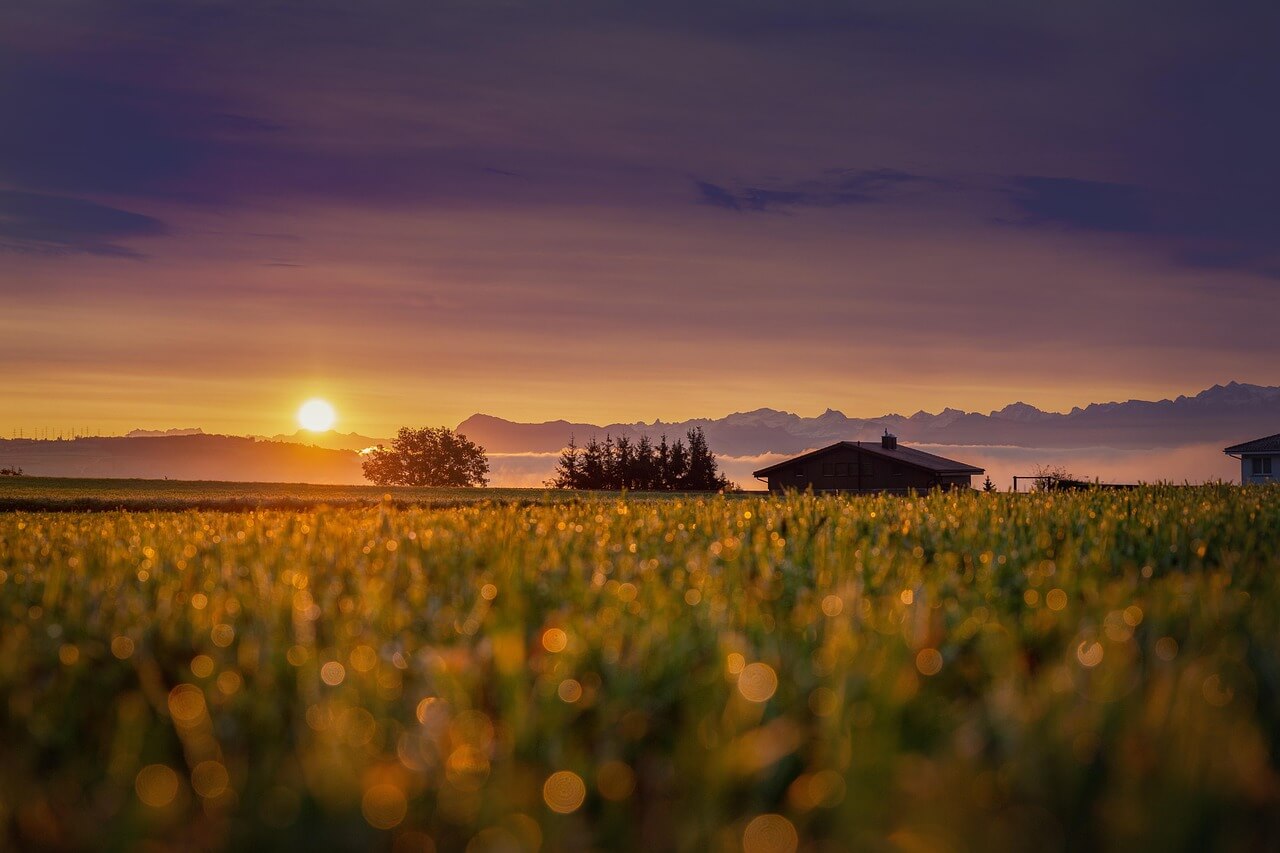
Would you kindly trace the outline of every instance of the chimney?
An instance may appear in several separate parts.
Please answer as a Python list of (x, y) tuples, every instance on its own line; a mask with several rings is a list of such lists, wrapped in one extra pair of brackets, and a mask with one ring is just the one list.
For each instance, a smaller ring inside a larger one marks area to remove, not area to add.
[(897, 437), (894, 435), (889, 433), (887, 429), (886, 429), (882, 438), (882, 448), (888, 450), (895, 450), (897, 447)]

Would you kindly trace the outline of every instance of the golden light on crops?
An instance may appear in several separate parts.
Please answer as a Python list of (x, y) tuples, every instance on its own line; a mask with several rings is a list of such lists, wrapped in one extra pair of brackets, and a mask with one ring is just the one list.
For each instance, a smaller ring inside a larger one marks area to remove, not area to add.
[(399, 833), (392, 844), (392, 853), (437, 853), (437, 847), (431, 836), (423, 832), (411, 830)]
[(1076, 655), (1081, 665), (1088, 668), (1096, 667), (1102, 661), (1104, 654), (1103, 646), (1098, 642), (1090, 640), (1086, 640), (1077, 645)]
[(206, 705), (204, 695), (200, 688), (194, 685), (185, 683), (175, 686), (171, 691), (168, 698), (168, 707), (172, 718), (181, 725), (190, 725), (200, 720), (204, 716)]
[(192, 770), (191, 779), (192, 788), (201, 796), (207, 798), (218, 798), (228, 789), (230, 778), (226, 767), (218, 761), (206, 760), (196, 765)]
[(545, 650), (552, 653), (558, 653), (563, 651), (567, 647), (568, 639), (566, 632), (558, 628), (550, 628), (543, 633), (541, 641)]
[(796, 828), (787, 818), (777, 814), (767, 814), (758, 816), (749, 822), (743, 833), (743, 853), (794, 853), (798, 848), (799, 840)]
[(131, 638), (124, 636), (118, 636), (112, 639), (111, 647), (112, 655), (121, 660), (125, 660), (132, 656), (135, 646)]
[(788, 800), (795, 808), (804, 811), (820, 808), (832, 808), (839, 805), (844, 799), (847, 785), (843, 777), (839, 772), (827, 769), (812, 773), (804, 773), (797, 777), (789, 787), (787, 792)]
[(772, 667), (762, 662), (755, 662), (745, 666), (738, 677), (737, 686), (742, 696), (750, 701), (760, 703), (767, 701), (774, 695), (778, 686), (778, 678)]
[[(579, 498), (571, 504), (488, 499), (477, 506), (137, 513), (0, 513), (0, 609), (17, 625), (0, 682), (36, 736), (7, 743), (16, 760), (2, 764), (21, 800), (0, 805), (14, 832), (25, 801), (47, 802), (63, 847), (90, 850), (98, 834), (135, 850), (174, 830), (198, 841), (243, 836), (246, 850), (303, 847), (319, 826), (390, 849), (522, 849), (627, 849), (644, 830), (657, 848), (799, 851), (866, 837), (865, 805), (893, 814), (891, 845), (923, 849), (943, 832), (955, 849), (984, 849), (985, 829), (947, 815), (982, 812), (1009, 799), (1022, 804), (1010, 824), (1058, 845), (1067, 816), (1029, 775), (1001, 771), (1018, 756), (986, 747), (1031, 717), (1067, 721), (1034, 744), (1067, 784), (1086, 787), (1099, 755), (1126, 781), (1169, 776), (1220, 820), (1232, 819), (1241, 792), (1265, 794), (1276, 771), (1259, 693), (1277, 654), (1266, 633), (1280, 593), (1270, 568), (1280, 562), (1280, 541), (1255, 532), (1280, 528), (1280, 495), (1216, 487), (1031, 496), (928, 495), (909, 498), (785, 496)], [(1138, 801), (1127, 789), (1098, 791), (1127, 815), (1149, 806), (1172, 833), (1197, 829), (1158, 792)], [(684, 801), (657, 826), (640, 827), (648, 800), (674, 787)], [(1130, 750), (1148, 736), (1150, 696), (1160, 699), (1162, 734), (1180, 750)], [(898, 719), (918, 719), (947, 737), (914, 737), (909, 751), (896, 748)], [(76, 761), (39, 773), (51, 731)], [(1195, 558), (1198, 541), (1220, 542), (1231, 563)], [(84, 794), (105, 778), (115, 795), (84, 812)], [(689, 761), (675, 749), (701, 751), (716, 761)], [(78, 618), (110, 595), (98, 619)], [(1126, 548), (1117, 564), (1105, 558), (1117, 541)], [(1005, 715), (983, 714), (997, 695)], [(1021, 689), (992, 694), (1012, 677)], [(935, 562), (914, 555), (923, 540)], [(1177, 566), (1139, 575), (1141, 565)]]
[(456, 788), (462, 791), (476, 792), (482, 787), (490, 772), (491, 767), (488, 755), (476, 745), (464, 744), (451, 752), (446, 762), (446, 778)]
[(583, 696), (583, 689), (580, 683), (575, 679), (566, 679), (560, 683), (557, 690), (560, 700), (570, 704), (575, 703)]
[(635, 787), (635, 773), (626, 763), (616, 760), (611, 760), (603, 763), (597, 771), (596, 779), (597, 787), (603, 797), (609, 800), (616, 801), (624, 800), (631, 795)]
[(565, 770), (553, 773), (545, 782), (543, 788), (543, 797), (546, 804), (551, 810), (561, 814), (568, 814), (577, 810), (585, 800), (586, 788), (582, 779), (577, 773)]
[(201, 654), (192, 659), (190, 666), (191, 673), (199, 678), (208, 678), (213, 672), (216, 665), (210, 656)]
[(829, 688), (820, 686), (811, 691), (809, 698), (809, 707), (814, 714), (819, 717), (831, 716), (836, 710), (838, 705), (838, 696)]
[(349, 659), (352, 669), (358, 672), (366, 673), (372, 670), (376, 667), (378, 659), (377, 654), (373, 648), (367, 645), (362, 644), (353, 649), (350, 654)]
[(345, 669), (342, 664), (336, 661), (329, 661), (322, 666), (320, 674), (322, 681), (329, 686), (336, 686), (342, 683), (345, 678)]
[(932, 676), (937, 674), (941, 669), (943, 665), (943, 659), (938, 650), (931, 648), (926, 648), (919, 651), (915, 659), (916, 666), (920, 673), (927, 676)]
[(403, 791), (395, 785), (383, 783), (371, 786), (365, 792), (361, 802), (361, 810), (366, 821), (375, 828), (384, 830), (393, 828), (403, 821), (407, 812), (407, 800)]
[(314, 398), (304, 402), (297, 412), (297, 422), (303, 429), (314, 432), (322, 432), (330, 430), (336, 421), (336, 413), (332, 405), (322, 399)]
[(226, 623), (215, 625), (211, 632), (211, 638), (214, 644), (222, 648), (229, 647), (234, 640), (235, 634), (234, 628), (230, 625)]
[(164, 764), (151, 764), (142, 768), (137, 775), (135, 781), (135, 789), (138, 797), (144, 804), (156, 808), (167, 806), (175, 799), (179, 788), (179, 779), (174, 770)]
[(418, 722), (424, 725), (433, 719), (444, 719), (447, 715), (447, 708), (443, 700), (434, 696), (428, 696), (419, 701), (415, 711)]

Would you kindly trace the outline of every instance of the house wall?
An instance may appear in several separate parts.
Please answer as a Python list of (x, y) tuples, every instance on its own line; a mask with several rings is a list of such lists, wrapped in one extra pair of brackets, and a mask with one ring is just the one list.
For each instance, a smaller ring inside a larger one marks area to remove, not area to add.
[[(1260, 454), (1256, 455), (1244, 455), (1241, 459), (1241, 485), (1273, 483), (1280, 482), (1280, 454)], [(1265, 459), (1270, 459), (1271, 465), (1271, 474), (1253, 475), (1253, 462), (1254, 458)]]
[(812, 486), (814, 491), (872, 492), (887, 491), (905, 492), (909, 490), (926, 491), (934, 487), (951, 488), (966, 488), (971, 486), (971, 478), (967, 476), (938, 476), (929, 471), (852, 448), (836, 448), (824, 454), (789, 464), (768, 476), (769, 491), (780, 492), (790, 488), (801, 492)]

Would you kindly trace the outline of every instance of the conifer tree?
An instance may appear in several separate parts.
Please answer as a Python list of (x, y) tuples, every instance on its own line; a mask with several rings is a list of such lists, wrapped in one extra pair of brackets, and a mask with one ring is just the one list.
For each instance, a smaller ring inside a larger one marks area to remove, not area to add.
[(579, 488), (591, 490), (598, 490), (606, 487), (606, 465), (604, 448), (597, 439), (593, 436), (584, 449), (581, 470), (581, 484)]
[(682, 440), (677, 439), (671, 447), (669, 458), (669, 465), (666, 477), (667, 484), (667, 490), (687, 490), (689, 486), (688, 476), (689, 466), (689, 455)]
[(655, 449), (647, 435), (641, 437), (636, 447), (634, 488), (649, 491), (659, 490)]
[(615, 440), (608, 434), (602, 444), (594, 435), (584, 447), (579, 447), (572, 437), (560, 455), (554, 477), (545, 482), (550, 487), (593, 490), (714, 491), (732, 488), (731, 482), (719, 472), (717, 462), (700, 427), (687, 432), (688, 445), (683, 438), (670, 445), (664, 434), (656, 447), (647, 435), (634, 441), (624, 434)]
[(636, 460), (633, 447), (628, 437), (623, 435), (615, 442), (614, 450), (615, 488), (620, 489), (634, 490), (636, 486), (634, 481)]
[(576, 445), (575, 439), (572, 435), (568, 445), (562, 452), (558, 461), (555, 476), (551, 479), (545, 481), (545, 485), (551, 488), (570, 489), (582, 489), (582, 461), (580, 449)]

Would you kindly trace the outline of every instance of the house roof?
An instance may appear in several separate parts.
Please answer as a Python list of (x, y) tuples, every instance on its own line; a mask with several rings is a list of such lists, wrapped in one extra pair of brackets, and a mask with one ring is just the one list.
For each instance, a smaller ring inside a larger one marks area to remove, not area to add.
[(1280, 433), (1224, 448), (1224, 453), (1240, 453), (1244, 454), (1259, 453), (1280, 453)]
[(984, 473), (984, 469), (901, 445), (893, 449), (886, 449), (878, 442), (843, 441), (784, 460), (760, 470), (753, 472), (754, 477), (766, 476), (770, 473), (794, 463), (812, 459), (838, 449), (855, 449), (886, 459), (897, 461), (910, 466), (927, 470), (934, 474), (963, 475), (980, 475)]

